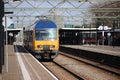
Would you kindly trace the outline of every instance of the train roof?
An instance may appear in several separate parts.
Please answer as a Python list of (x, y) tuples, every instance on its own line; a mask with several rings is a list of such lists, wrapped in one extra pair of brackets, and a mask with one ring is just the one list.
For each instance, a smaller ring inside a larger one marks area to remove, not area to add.
[(52, 21), (47, 19), (42, 19), (38, 21), (37, 21), (35, 26), (35, 30), (36, 29), (49, 28), (57, 28), (56, 24)]

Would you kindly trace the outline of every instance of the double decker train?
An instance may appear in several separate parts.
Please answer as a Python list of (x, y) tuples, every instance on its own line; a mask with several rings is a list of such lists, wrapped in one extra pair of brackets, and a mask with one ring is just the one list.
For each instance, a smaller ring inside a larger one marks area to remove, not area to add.
[(37, 21), (33, 24), (31, 26), (25, 27), (23, 31), (24, 35), (24, 39), (23, 43), (24, 43), (23, 45), (28, 49), (33, 52), (34, 55), (41, 55), (39, 56), (43, 59), (53, 59), (58, 55), (59, 47), (59, 42), (58, 29), (55, 23), (52, 21), (48, 19), (41, 19)]

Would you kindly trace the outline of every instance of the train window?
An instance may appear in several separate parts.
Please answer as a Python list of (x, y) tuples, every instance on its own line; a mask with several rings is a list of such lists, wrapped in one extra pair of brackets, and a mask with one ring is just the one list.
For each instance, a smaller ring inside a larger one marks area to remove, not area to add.
[(57, 30), (55, 29), (42, 29), (40, 30), (36, 30), (36, 40), (56, 40), (57, 36)]

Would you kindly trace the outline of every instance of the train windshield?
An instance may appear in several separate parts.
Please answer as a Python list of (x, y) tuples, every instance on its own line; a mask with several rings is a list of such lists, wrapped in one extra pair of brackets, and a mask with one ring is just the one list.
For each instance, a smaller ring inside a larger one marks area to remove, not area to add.
[(57, 30), (55, 29), (39, 29), (41, 30), (37, 30), (35, 31), (36, 35), (36, 40), (56, 40), (57, 36)]

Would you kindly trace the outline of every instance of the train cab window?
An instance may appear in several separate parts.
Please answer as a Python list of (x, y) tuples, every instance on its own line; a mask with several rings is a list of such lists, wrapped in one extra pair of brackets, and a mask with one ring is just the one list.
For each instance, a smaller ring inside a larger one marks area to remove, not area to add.
[(56, 40), (57, 36), (56, 32), (57, 34), (57, 30), (55, 29), (42, 29), (40, 30), (36, 30), (36, 40)]

